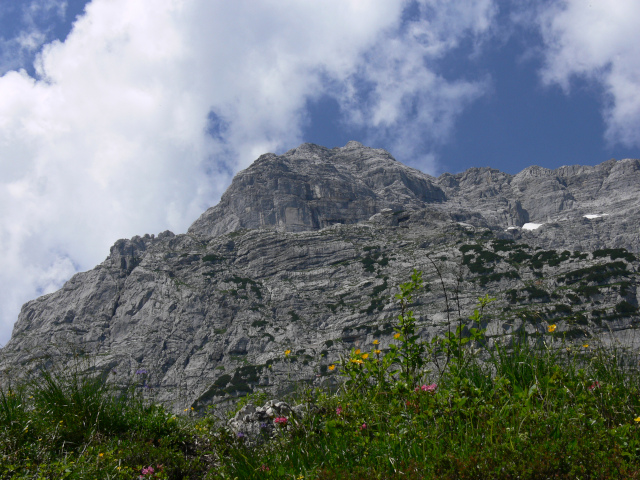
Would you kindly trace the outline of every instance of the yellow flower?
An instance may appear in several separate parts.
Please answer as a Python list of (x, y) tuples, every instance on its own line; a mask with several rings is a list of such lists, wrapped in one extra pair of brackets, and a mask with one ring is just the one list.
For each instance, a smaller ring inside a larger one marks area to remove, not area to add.
[(380, 342), (376, 339), (374, 340), (373, 341), (373, 345), (378, 345), (379, 343)]
[(555, 331), (557, 327), (555, 324), (553, 324), (548, 326), (548, 332), (551, 333)]
[(186, 408), (183, 410), (186, 412), (189, 410)]
[(380, 355), (381, 351), (382, 350), (375, 350), (375, 354), (378, 355)]
[(360, 351), (362, 350), (358, 349), (356, 351), (355, 349), (355, 354), (358, 355), (362, 352)]
[(362, 354), (362, 359), (367, 359), (369, 355), (366, 353), (364, 354)]
[(102, 457), (105, 455), (103, 453), (98, 453), (100, 454), (97, 456)]
[(335, 369), (335, 365), (331, 364), (333, 365), (328, 366), (328, 368), (331, 372), (332, 371)]
[(640, 422), (640, 417), (638, 417), (633, 420), (636, 422)]
[(590, 346), (588, 344), (584, 344), (583, 347), (583, 348), (587, 348)]
[(354, 359), (354, 363), (361, 364), (363, 364), (363, 360), (359, 359), (355, 360)]
[(401, 336), (400, 333), (396, 333), (395, 335), (394, 333), (394, 338), (397, 339)]
[(287, 350), (284, 352), (286, 357), (287, 356), (291, 353), (291, 350)]

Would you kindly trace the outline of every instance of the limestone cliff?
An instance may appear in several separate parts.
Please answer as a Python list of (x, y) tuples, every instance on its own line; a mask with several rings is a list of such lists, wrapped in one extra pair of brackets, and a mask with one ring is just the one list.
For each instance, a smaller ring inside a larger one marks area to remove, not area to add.
[[(334, 383), (335, 375), (326, 368), (350, 347), (369, 349), (374, 338), (388, 346), (397, 309), (392, 300), (398, 283), (406, 281), (414, 267), (423, 270), (430, 286), (414, 306), (425, 339), (446, 330), (449, 321), (468, 314), (481, 293), (499, 297), (488, 312), (486, 327), (493, 338), (523, 330), (534, 331), (554, 322), (567, 339), (580, 340), (596, 332), (602, 340), (630, 342), (638, 316), (638, 283), (640, 160), (609, 161), (594, 167), (573, 166), (550, 170), (532, 166), (514, 176), (485, 168), (435, 178), (400, 164), (388, 153), (351, 142), (342, 148), (328, 149), (307, 143), (280, 156), (265, 154), (235, 178), (218, 205), (209, 209), (181, 236), (170, 232), (117, 241), (105, 261), (90, 271), (76, 274), (58, 291), (24, 304), (9, 343), (1, 352), (0, 369), (5, 379), (38, 362), (69, 362), (79, 351), (90, 355), (92, 367), (122, 384), (136, 378), (148, 387), (147, 394), (178, 409), (228, 401), (261, 387), (274, 394), (305, 384)], [(437, 266), (451, 301), (446, 303)]]

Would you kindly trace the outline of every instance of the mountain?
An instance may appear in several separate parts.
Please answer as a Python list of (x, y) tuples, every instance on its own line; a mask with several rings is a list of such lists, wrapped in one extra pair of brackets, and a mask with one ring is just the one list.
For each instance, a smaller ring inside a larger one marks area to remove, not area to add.
[(90, 368), (123, 386), (134, 379), (147, 386), (145, 394), (178, 410), (225, 403), (260, 388), (274, 395), (306, 384), (332, 385), (337, 377), (327, 368), (351, 347), (369, 350), (375, 338), (384, 349), (392, 340), (397, 284), (407, 281), (414, 267), (423, 271), (429, 287), (413, 305), (424, 339), (446, 331), (450, 322), (469, 315), (478, 297), (487, 293), (499, 299), (491, 304), (483, 323), (491, 340), (523, 331), (542, 331), (553, 322), (566, 341), (583, 342), (595, 333), (601, 341), (630, 343), (638, 320), (638, 290), (640, 203), (640, 160), (610, 160), (596, 166), (568, 166), (553, 170), (532, 166), (514, 176), (489, 168), (473, 168), (457, 175), (445, 174), (435, 178), (397, 162), (388, 152), (349, 142), (345, 147), (329, 149), (307, 143), (280, 156), (265, 154), (236, 176), (218, 205), (207, 210), (181, 236), (168, 232), (116, 241), (106, 260), (91, 271), (75, 274), (60, 290), (24, 304), (8, 344), (0, 352), (0, 369), (6, 379), (38, 364), (71, 365), (80, 355), (90, 358)]

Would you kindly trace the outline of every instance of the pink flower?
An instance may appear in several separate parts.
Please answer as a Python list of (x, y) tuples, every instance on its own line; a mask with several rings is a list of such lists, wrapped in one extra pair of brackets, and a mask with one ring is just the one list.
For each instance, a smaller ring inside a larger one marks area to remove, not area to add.
[(593, 391), (593, 390), (600, 387), (600, 383), (597, 381), (594, 383), (589, 387), (587, 388), (591, 391)]
[(436, 390), (437, 388), (437, 384), (433, 383), (435, 384), (426, 385), (422, 385), (421, 390), (427, 392), (432, 392)]
[(274, 419), (274, 422), (275, 424), (283, 427), (286, 426), (286, 425), (288, 421), (286, 417), (278, 417)]
[(367, 428), (366, 422), (365, 424), (364, 422), (360, 428), (360, 430), (363, 430)]
[(337, 415), (341, 415), (341, 414), (343, 411), (344, 410), (340, 407), (342, 406), (338, 406), (336, 409), (336, 413)]
[(143, 468), (141, 473), (143, 474), (141, 475), (150, 475), (154, 473), (155, 471), (153, 467), (152, 466), (148, 466), (150, 467)]

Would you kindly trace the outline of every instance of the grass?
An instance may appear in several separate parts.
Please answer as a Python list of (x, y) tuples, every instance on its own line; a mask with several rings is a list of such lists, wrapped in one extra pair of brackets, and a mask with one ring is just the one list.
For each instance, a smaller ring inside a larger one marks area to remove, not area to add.
[(341, 375), (345, 381), (338, 392), (307, 389), (298, 400), (307, 403), (312, 414), (297, 418), (291, 415), (272, 440), (256, 446), (224, 427), (215, 415), (194, 418), (191, 412), (178, 416), (142, 400), (135, 388), (115, 392), (103, 379), (84, 376), (74, 372), (43, 372), (37, 383), (27, 382), (0, 390), (0, 479), (8, 479), (355, 479), (593, 479), (640, 478), (640, 377), (637, 372), (638, 358), (631, 352), (595, 344), (572, 345), (566, 342), (560, 329), (551, 324), (543, 335), (534, 337), (521, 336), (502, 342), (484, 337), (484, 331), (473, 328), (482, 318), (482, 307), (492, 299), (485, 297), (468, 322), (460, 323), (456, 331), (425, 344), (415, 334), (415, 321), (409, 308), (412, 296), (423, 288), (417, 271), (397, 296), (402, 313), (395, 328), (394, 345), (381, 351), (377, 342), (368, 351), (352, 350), (327, 375)]

